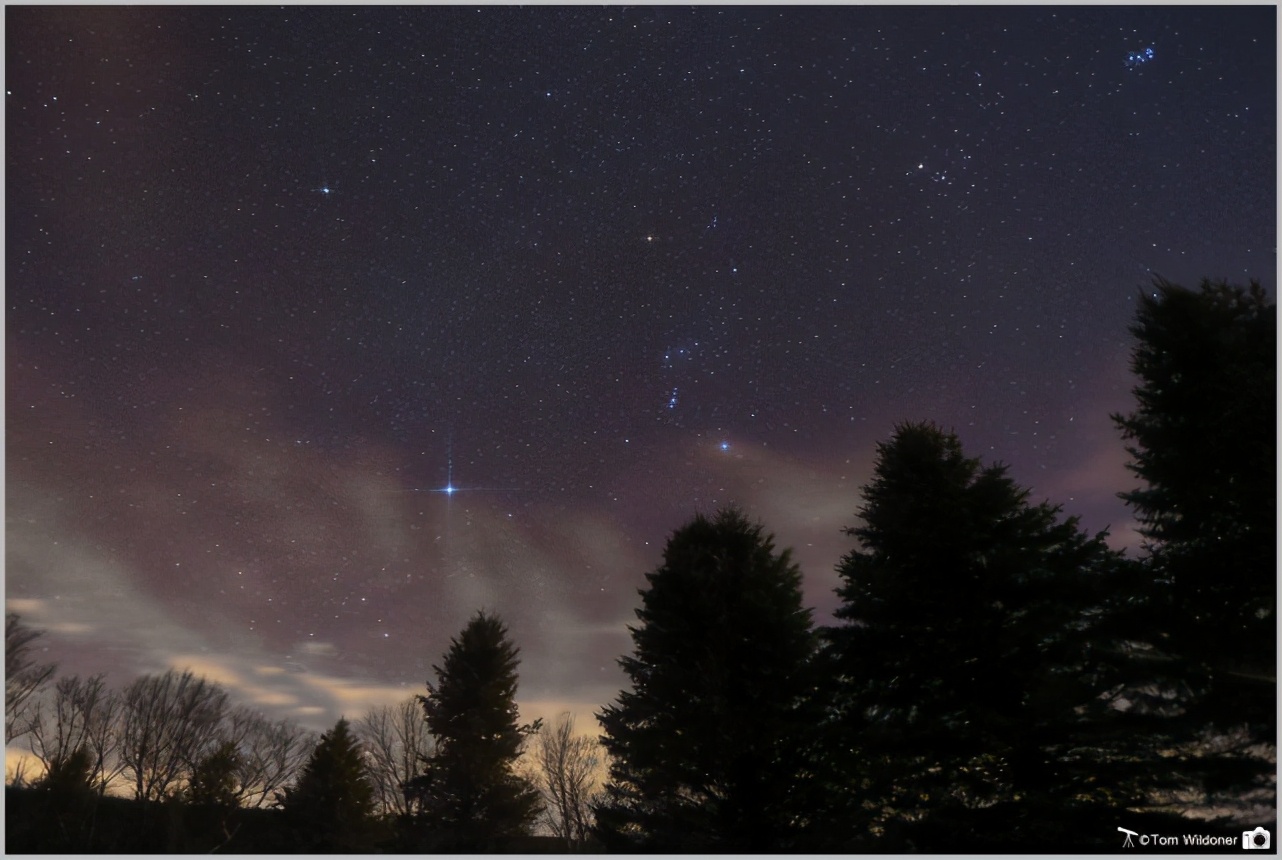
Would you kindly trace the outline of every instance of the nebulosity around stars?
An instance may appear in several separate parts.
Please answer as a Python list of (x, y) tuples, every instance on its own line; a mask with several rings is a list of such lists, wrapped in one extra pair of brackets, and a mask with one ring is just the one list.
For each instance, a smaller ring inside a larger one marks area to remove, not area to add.
[(1129, 332), (1137, 296), (1155, 274), (1192, 286), (1204, 277), (1275, 284), (1275, 10), (1268, 8), (527, 7), (316, 8), (14, 7), (7, 9), (7, 598), (69, 671), (106, 671), (114, 684), (169, 666), (192, 667), (260, 706), (317, 725), (420, 689), (450, 638), (477, 609), (500, 613), (521, 649), (524, 706), (587, 714), (616, 693), (637, 591), (670, 533), (693, 515), (735, 503), (795, 552), (817, 620), (825, 619), (877, 443), (900, 421), (927, 419), (956, 430), (971, 453), (1010, 464), (1013, 478), (1124, 547), (1139, 544), (1118, 493), (1133, 485), (1110, 413), (1130, 409)]

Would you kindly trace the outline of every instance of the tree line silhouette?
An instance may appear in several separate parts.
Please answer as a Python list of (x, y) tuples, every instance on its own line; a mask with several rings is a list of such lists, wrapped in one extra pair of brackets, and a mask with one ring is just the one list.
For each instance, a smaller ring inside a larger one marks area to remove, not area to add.
[(550, 727), (521, 723), (516, 702), (520, 654), (499, 617), (478, 612), (452, 641), (424, 695), (338, 723), (320, 737), (229, 703), (226, 691), (186, 671), (139, 678), (117, 694), (101, 678), (58, 677), (31, 655), (34, 633), (11, 614), (6, 621), (6, 741), (24, 738), (44, 771), (7, 787), (8, 851), (438, 852), (594, 850), (664, 852), (1114, 851), (1116, 827), (1184, 833), (1192, 814), (1207, 828), (1275, 827), (1276, 697), (1276, 313), (1258, 282), (1246, 288), (1205, 281), (1194, 291), (1158, 279), (1141, 300), (1132, 333), (1135, 411), (1114, 416), (1140, 487), (1120, 493), (1134, 511), (1146, 544), (1131, 559), (1010, 480), (1005, 467), (967, 456), (957, 436), (929, 422), (900, 424), (879, 447), (848, 553), (840, 562), (835, 624), (817, 628), (803, 602), (800, 569), (765, 529), (734, 508), (695, 517), (673, 533), (640, 594), (630, 653), (620, 659), (628, 685), (598, 713), (600, 740), (578, 734), (567, 715)]

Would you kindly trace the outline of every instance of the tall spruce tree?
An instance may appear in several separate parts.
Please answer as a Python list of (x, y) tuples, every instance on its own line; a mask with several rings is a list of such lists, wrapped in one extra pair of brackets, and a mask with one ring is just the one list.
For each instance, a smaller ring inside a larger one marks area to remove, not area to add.
[(772, 538), (732, 508), (710, 520), (700, 516), (671, 535), (660, 568), (646, 575), (638, 626), (631, 629), (635, 652), (619, 660), (632, 685), (598, 715), (612, 763), (604, 798), (596, 807), (597, 834), (608, 846), (656, 851), (780, 851), (805, 845), (812, 768), (807, 758), (807, 732), (815, 721), (811, 659), (815, 645), (809, 610), (802, 607), (801, 576), (788, 551), (776, 552)]
[(357, 853), (371, 851), (374, 841), (373, 818), (374, 806), (372, 785), (366, 772), (361, 748), (345, 719), (340, 719), (332, 730), (323, 734), (294, 786), (285, 790), (282, 801), (286, 820), (294, 833), (297, 847), (305, 853)]
[(515, 837), (529, 834), (541, 810), (540, 792), (515, 767), (527, 737), (539, 730), (540, 722), (520, 726), (515, 698), (518, 684), (518, 648), (509, 640), (506, 627), (498, 617), (479, 612), (452, 642), (441, 666), (433, 666), (438, 683), (428, 682), (428, 695), (419, 697), (428, 727), (436, 742), (435, 751), (424, 760), (424, 773), (407, 783), (406, 790), (418, 812), (413, 822), (412, 844), (424, 851), (500, 851)]
[[(1132, 333), (1137, 340), (1131, 366), (1140, 383), (1134, 391), (1138, 408), (1129, 415), (1114, 415), (1133, 461), (1128, 466), (1145, 484), (1121, 495), (1136, 512), (1146, 539), (1155, 582), (1154, 616), (1164, 625), (1159, 637), (1167, 647), (1202, 668), (1205, 704), (1240, 715), (1250, 698), (1224, 695), (1233, 678), (1276, 676), (1276, 310), (1257, 281), (1247, 289), (1205, 280), (1195, 292), (1159, 279), (1152, 293), (1142, 296)], [(1274, 691), (1262, 688), (1263, 698), (1249, 710), (1273, 723)]]
[(1127, 444), (1131, 469), (1145, 484), (1121, 495), (1135, 511), (1146, 540), (1145, 581), (1134, 589), (1124, 618), (1134, 638), (1148, 646), (1147, 677), (1140, 675), (1129, 686), (1155, 691), (1165, 699), (1152, 730), (1167, 739), (1164, 749), (1146, 761), (1154, 785), (1205, 809), (1232, 810), (1241, 825), (1265, 823), (1276, 804), (1276, 310), (1257, 281), (1246, 288), (1204, 280), (1196, 291), (1159, 279), (1141, 300), (1131, 332), (1136, 338), (1131, 367), (1138, 380), (1135, 412), (1113, 416)]
[[(1059, 509), (1046, 503), (1033, 505), (1000, 465), (985, 466), (964, 454), (957, 437), (930, 424), (899, 425), (890, 441), (879, 445), (873, 481), (864, 488), (863, 524), (847, 531), (861, 543), (839, 565), (841, 605), (834, 614), (843, 624), (828, 630), (837, 682), (836, 707), (840, 722), (829, 749), (848, 771), (847, 790), (834, 789), (833, 815), (871, 815), (873, 833), (902, 832), (906, 822), (915, 822), (919, 849), (975, 850), (1028, 838), (1042, 846), (1053, 832), (1052, 813), (1063, 823), (1068, 806), (1091, 795), (1084, 787), (1096, 777), (1091, 761), (1071, 767), (1063, 750), (1075, 746), (1086, 714), (1105, 684), (1091, 641), (1093, 620), (1108, 576), (1121, 562), (1098, 537), (1083, 535), (1074, 519), (1059, 520)], [(946, 841), (931, 845), (930, 828), (940, 824)], [(1090, 758), (1080, 747), (1073, 755)]]

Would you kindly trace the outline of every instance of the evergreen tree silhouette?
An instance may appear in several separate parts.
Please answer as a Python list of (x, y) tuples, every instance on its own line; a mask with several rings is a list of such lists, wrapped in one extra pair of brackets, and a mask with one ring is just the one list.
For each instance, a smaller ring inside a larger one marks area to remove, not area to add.
[(816, 643), (809, 610), (802, 607), (801, 576), (788, 551), (776, 552), (772, 538), (732, 508), (710, 520), (698, 515), (669, 538), (660, 568), (646, 575), (637, 627), (631, 628), (635, 651), (619, 660), (632, 685), (598, 714), (611, 764), (604, 798), (596, 807), (597, 835), (608, 847), (654, 851), (783, 851), (802, 846), (810, 822), (805, 802), (812, 772), (806, 754), (807, 731), (815, 722), (811, 659)]
[(1092, 620), (1108, 578), (1121, 562), (1099, 536), (1087, 537), (1072, 518), (1060, 521), (1058, 508), (1047, 503), (1033, 505), (1000, 465), (985, 466), (964, 454), (957, 436), (924, 422), (897, 426), (891, 441), (879, 445), (873, 480), (864, 489), (863, 524), (847, 530), (861, 544), (840, 562), (837, 619), (845, 623), (829, 630), (839, 725), (827, 743), (850, 776), (845, 797), (834, 797), (831, 815), (869, 816), (875, 832), (895, 831), (904, 821), (945, 821), (950, 851), (996, 846), (994, 841), (1028, 838), (1041, 845), (1049, 836), (1046, 817), (1060, 816), (1094, 774), (1069, 766), (1060, 753), (1083, 728), (1081, 711), (1101, 693), (1103, 667), (1092, 649)]
[(98, 794), (93, 785), (93, 756), (88, 748), (82, 746), (64, 757), (51, 762), (48, 770), (34, 786), (42, 799), (37, 816), (37, 831), (43, 835), (41, 850), (57, 852), (81, 852), (92, 851), (94, 817), (98, 801)]
[(1158, 279), (1151, 294), (1142, 296), (1132, 333), (1137, 339), (1131, 366), (1140, 383), (1134, 391), (1138, 408), (1130, 415), (1114, 415), (1133, 461), (1128, 466), (1145, 484), (1121, 495), (1135, 511), (1145, 537), (1154, 580), (1152, 616), (1162, 627), (1155, 638), (1166, 650), (1187, 657), (1200, 681), (1192, 679), (1208, 717), (1241, 718), (1245, 709), (1260, 722), (1274, 723), (1275, 689), (1257, 684), (1257, 697), (1231, 688), (1276, 675), (1276, 310), (1257, 281), (1245, 289), (1205, 280), (1196, 292)]
[(373, 790), (366, 773), (361, 750), (345, 719), (340, 719), (334, 727), (322, 736), (294, 786), (285, 790), (282, 800), (286, 820), (294, 833), (298, 850), (307, 853), (358, 853), (372, 850)]
[(1149, 735), (1165, 739), (1162, 748), (1137, 757), (1152, 786), (1197, 799), (1206, 808), (1230, 809), (1255, 824), (1251, 806), (1275, 808), (1276, 681), (1276, 310), (1257, 281), (1246, 288), (1206, 280), (1194, 291), (1157, 278), (1150, 294), (1142, 296), (1133, 327), (1136, 410), (1114, 417), (1133, 460), (1127, 465), (1145, 484), (1120, 495), (1133, 508), (1147, 542), (1143, 578), (1130, 591), (1114, 622), (1148, 649), (1128, 685), (1127, 698), (1143, 703), (1146, 690), (1152, 700)]
[(515, 767), (527, 737), (539, 729), (540, 724), (520, 726), (515, 698), (518, 682), (518, 652), (499, 617), (478, 613), (452, 642), (441, 666), (433, 666), (438, 683), (428, 682), (428, 695), (419, 697), (429, 729), (436, 742), (435, 751), (424, 760), (424, 773), (408, 782), (405, 789), (418, 813), (414, 816), (412, 840), (421, 851), (499, 851), (514, 837), (528, 835), (542, 808), (538, 790)]
[(236, 770), (239, 764), (239, 756), (235, 744), (229, 741), (222, 744), (196, 764), (185, 793), (186, 802), (192, 805), (217, 807), (226, 809), (235, 808), (238, 804), (236, 781)]
[(182, 797), (187, 807), (183, 815), (188, 844), (206, 850), (219, 847), (229, 842), (236, 832), (234, 814), (239, 805), (236, 774), (240, 762), (236, 744), (227, 740), (193, 766), (191, 777)]

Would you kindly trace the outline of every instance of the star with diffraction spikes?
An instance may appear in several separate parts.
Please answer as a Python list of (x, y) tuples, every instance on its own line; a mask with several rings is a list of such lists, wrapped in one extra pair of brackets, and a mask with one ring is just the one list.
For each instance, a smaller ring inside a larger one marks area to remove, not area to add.
[(454, 485), (452, 477), (452, 441), (447, 452), (447, 479), (444, 486), (432, 488), (411, 488), (403, 492), (423, 493), (421, 492), (443, 494), (448, 498), (460, 492), (478, 492), (482, 491), (495, 492), (515, 492), (520, 489), (516, 487), (460, 487)]

